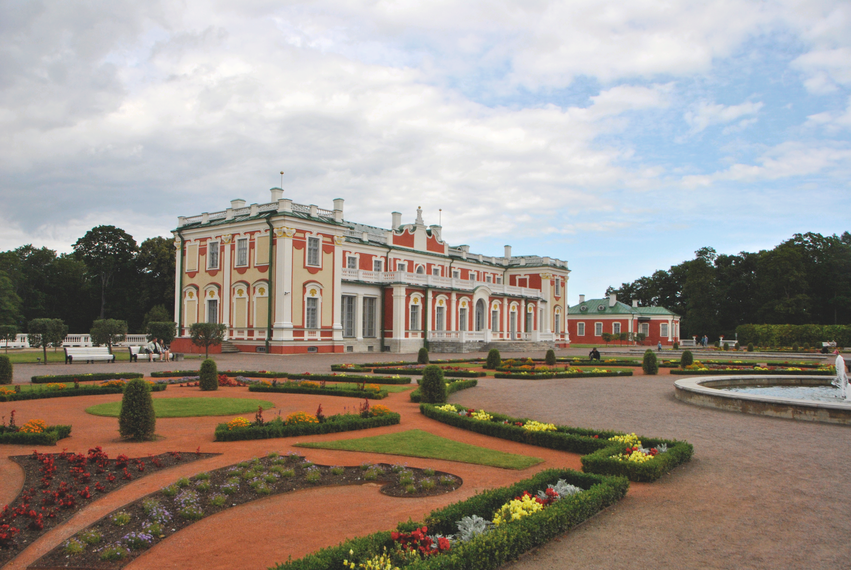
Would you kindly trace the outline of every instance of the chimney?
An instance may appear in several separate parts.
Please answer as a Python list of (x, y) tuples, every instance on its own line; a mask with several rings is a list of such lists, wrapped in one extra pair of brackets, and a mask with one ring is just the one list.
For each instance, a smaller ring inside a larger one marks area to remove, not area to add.
[(282, 188), (276, 187), (274, 187), (270, 189), (271, 196), (271, 200), (272, 202), (276, 202), (282, 198), (284, 191)]
[(637, 308), (639, 305), (638, 306), (638, 301), (637, 299), (633, 299), (632, 302), (632, 306), (633, 308)]
[(614, 307), (617, 301), (616, 298), (616, 294), (612, 292), (609, 296), (608, 306), (610, 307)]
[(510, 245), (505, 245), (504, 248), (504, 256), (506, 259), (510, 259), (512, 254), (512, 249)]
[(231, 200), (231, 208), (234, 209), (239, 209), (244, 207), (246, 202), (242, 199), (233, 199), (235, 200)]
[(401, 222), (402, 214), (398, 212), (392, 212), (392, 220), (391, 229), (395, 231), (396, 230), (401, 226)]
[(585, 296), (584, 294), (580, 294), (579, 297), (579, 303), (584, 303), (585, 301)]
[(344, 199), (338, 198), (333, 200), (334, 206), (333, 215), (335, 222), (343, 222), (343, 217)]

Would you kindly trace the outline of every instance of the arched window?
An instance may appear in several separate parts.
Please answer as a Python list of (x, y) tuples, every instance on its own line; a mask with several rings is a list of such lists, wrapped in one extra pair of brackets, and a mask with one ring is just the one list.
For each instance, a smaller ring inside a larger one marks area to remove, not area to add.
[(486, 311), (486, 307), (485, 303), (483, 299), (479, 299), (476, 304), (475, 311), (475, 331), (483, 331), (485, 328)]
[(416, 269), (416, 274), (421, 275), (425, 274), (425, 270), (423, 266), (422, 265), (418, 265)]

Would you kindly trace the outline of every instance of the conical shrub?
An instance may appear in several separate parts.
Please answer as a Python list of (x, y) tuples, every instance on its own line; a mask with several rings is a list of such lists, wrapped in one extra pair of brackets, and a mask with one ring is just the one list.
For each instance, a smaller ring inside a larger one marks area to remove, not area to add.
[(644, 354), (642, 364), (642, 368), (645, 374), (650, 375), (656, 375), (659, 369), (657, 360), (656, 356), (652, 351), (648, 349)]
[(11, 361), (9, 357), (5, 355), (0, 355), (0, 385), (7, 384), (11, 384), (13, 380), (13, 367)]
[(121, 436), (132, 441), (143, 441), (152, 439), (154, 434), (156, 418), (151, 396), (151, 389), (148, 383), (140, 379), (132, 379), (126, 385), (124, 391), (119, 419), (119, 431)]
[(211, 359), (207, 359), (202, 362), (199, 374), (199, 386), (202, 391), (213, 391), (217, 390), (219, 386), (217, 368), (215, 361)]
[(445, 403), (447, 398), (446, 386), (443, 371), (439, 366), (433, 365), (429, 365), (424, 368), (423, 375), (420, 385), (421, 401), (425, 403)]

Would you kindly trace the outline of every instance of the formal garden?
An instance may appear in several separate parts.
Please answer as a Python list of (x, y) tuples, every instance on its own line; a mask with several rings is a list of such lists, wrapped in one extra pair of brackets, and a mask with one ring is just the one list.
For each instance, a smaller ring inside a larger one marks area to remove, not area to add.
[[(633, 485), (665, 485), (665, 477), (695, 455), (694, 446), (672, 434), (645, 434), (579, 425), (558, 425), (541, 418), (516, 417), (505, 410), (459, 405), (451, 401), (459, 392), (475, 398), (476, 388), (492, 382), (519, 381), (511, 389), (522, 391), (529, 381), (612, 380), (635, 383), (651, 375), (752, 370), (833, 372), (806, 362), (697, 362), (687, 352), (678, 360), (659, 358), (650, 350), (642, 358), (592, 362), (576, 357), (557, 359), (551, 350), (544, 358), (502, 359), (497, 352), (480, 359), (431, 360), (426, 352), (413, 361), (335, 364), (325, 373), (258, 370), (219, 370), (212, 359), (195, 368), (147, 374), (120, 371), (32, 377), (30, 383), (0, 386), (0, 452), (17, 465), (22, 477), (5, 477), (0, 489), (8, 502), (0, 517), (0, 564), (13, 568), (84, 568), (155, 567), (153, 556), (168, 556), (193, 527), (212, 529), (233, 523), (232, 514), (258, 501), (269, 514), (309, 504), (312, 494), (339, 487), (338, 501), (368, 493), (362, 512), (350, 514), (371, 524), (325, 532), (257, 563), (284, 568), (495, 568), (557, 537), (622, 500)], [(252, 551), (252, 541), (232, 539), (231, 549)]]

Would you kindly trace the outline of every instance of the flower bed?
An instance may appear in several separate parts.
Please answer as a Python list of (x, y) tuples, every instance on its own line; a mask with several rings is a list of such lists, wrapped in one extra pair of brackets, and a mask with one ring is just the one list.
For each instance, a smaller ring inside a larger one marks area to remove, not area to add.
[[(263, 378), (287, 378), (288, 374), (284, 372), (258, 371), (234, 371), (228, 370), (226, 371), (218, 371), (218, 375), (224, 375), (230, 377), (236, 377), (241, 376)], [(179, 370), (177, 371), (155, 371), (150, 373), (151, 377), (159, 378), (178, 377), (196, 377), (200, 374), (198, 370)]]
[(373, 371), (373, 367), (354, 364), (331, 364), (331, 371), (346, 372), (354, 372), (369, 373)]
[[(526, 418), (516, 418), (496, 413), (464, 409), (451, 404), (440, 406), (429, 404), (420, 404), (420, 410), (425, 416), (450, 425), (491, 436), (532, 445), (582, 454), (583, 470), (590, 473), (625, 476), (634, 481), (654, 481), (678, 465), (691, 459), (693, 448), (688, 442), (640, 437), (648, 447), (656, 447), (661, 444), (666, 445), (667, 451), (656, 455), (649, 461), (642, 463), (618, 461), (612, 457), (622, 454), (629, 446), (615, 438), (625, 435), (618, 432), (602, 430), (594, 430), (564, 426), (552, 426), (555, 429), (531, 429), (525, 426), (533, 421)], [(534, 422), (534, 426), (550, 425)]]
[[(447, 396), (458, 391), (465, 390), (477, 386), (478, 381), (474, 378), (469, 380), (447, 380), (446, 387)], [(418, 404), (421, 400), (421, 390), (418, 388), (410, 393), (410, 400)]]
[(249, 385), (249, 391), (256, 392), (299, 393), (322, 395), (376, 399), (382, 399), (388, 396), (388, 392), (381, 390), (377, 385), (373, 388), (366, 384), (362, 389), (355, 389), (325, 385), (325, 381), (316, 382), (308, 381), (301, 381), (271, 382), (263, 381)]
[(569, 369), (563, 372), (540, 372), (524, 370), (520, 371), (515, 367), (512, 372), (498, 372), (494, 373), (494, 378), (517, 379), (535, 380), (536, 379), (571, 378), (603, 377), (622, 376), (633, 376), (633, 370), (612, 370), (595, 368), (591, 370), (587, 370), (575, 368)]
[(75, 382), (98, 381), (117, 379), (125, 379), (144, 378), (143, 374), (135, 372), (111, 372), (109, 373), (64, 374), (58, 375), (42, 375), (32, 376), (30, 381), (34, 384), (66, 382)]
[(359, 414), (340, 414), (326, 417), (322, 415), (322, 409), (320, 405), (315, 416), (298, 411), (284, 419), (279, 417), (267, 422), (262, 419), (262, 411), (258, 411), (253, 422), (239, 416), (226, 423), (219, 424), (215, 431), (215, 441), (232, 441), (276, 438), (341, 432), (359, 430), (398, 424), (400, 423), (400, 415), (381, 405), (369, 406), (369, 401), (365, 399)]
[(210, 457), (215, 454), (169, 452), (161, 455), (144, 458), (131, 459), (122, 454), (110, 460), (99, 446), (89, 450), (87, 455), (64, 452), (56, 454), (43, 454), (36, 451), (26, 456), (9, 457), (21, 466), (26, 474), (22, 492), (15, 501), (5, 507), (0, 514), (0, 565), (4, 565), (51, 528), (57, 526), (78, 512), (82, 508), (102, 495), (122, 487), (132, 480), (173, 465)]
[[(418, 375), (423, 375), (424, 364), (416, 366), (391, 368), (382, 368), (378, 367), (373, 369), (373, 372), (389, 374)], [(457, 367), (447, 366), (440, 366), (446, 375), (450, 375), (455, 377), (472, 378), (484, 377), (488, 373), (481, 371), (473, 371), (461, 369)]]
[(460, 487), (462, 480), (452, 474), (426, 469), (409, 468), (399, 465), (375, 464), (347, 467), (315, 465), (294, 452), (284, 455), (273, 452), (266, 456), (179, 480), (106, 516), (75, 535), (36, 562), (38, 567), (119, 568), (129, 563), (153, 546), (199, 520), (230, 508), (272, 495), (321, 486), (354, 485), (377, 482), (382, 484), (381, 492), (387, 495), (412, 497), (444, 494)]
[[(510, 486), (487, 491), (430, 513), (422, 523), (399, 523), (396, 532), (381, 532), (345, 541), (340, 545), (320, 550), (301, 559), (276, 565), (275, 570), (320, 570), (344, 568), (364, 568), (471, 569), (480, 570), (495, 569), (533, 548), (541, 545), (571, 529), (621, 499), (628, 490), (628, 481), (623, 478), (585, 474), (570, 470), (550, 469)], [(565, 489), (576, 486), (582, 491), (555, 499), (548, 489), (557, 488)], [(513, 520), (487, 525), (492, 519), (503, 519), (502, 510), (518, 515)], [(543, 493), (548, 504), (542, 505), (536, 501), (537, 493)]]
[(799, 366), (773, 366), (745, 365), (738, 363), (724, 365), (711, 362), (704, 362), (696, 361), (684, 369), (679, 368), (673, 369), (669, 373), (676, 375), (762, 375), (766, 374), (779, 375), (816, 375), (831, 376), (835, 375), (835, 366), (822, 366), (816, 369)]
[(5, 425), (5, 417), (0, 425), (0, 444), (25, 445), (55, 445), (58, 440), (68, 437), (71, 432), (71, 425), (58, 425), (50, 426), (40, 419), (32, 419), (19, 426), (15, 423), (15, 410), (11, 411), (9, 426)]
[[(109, 380), (98, 386), (86, 385), (71, 387), (59, 383), (49, 384), (43, 387), (22, 391), (6, 388), (0, 388), (0, 402), (67, 397), (123, 393), (125, 382), (122, 380)], [(168, 385), (151, 383), (151, 391), (164, 391)]]
[(347, 382), (361, 383), (365, 382), (377, 384), (402, 385), (411, 383), (411, 378), (397, 375), (393, 376), (362, 375), (348, 374), (321, 374), (309, 373), (295, 374), (291, 373), (287, 375), (289, 379), (303, 379), (316, 381)]

